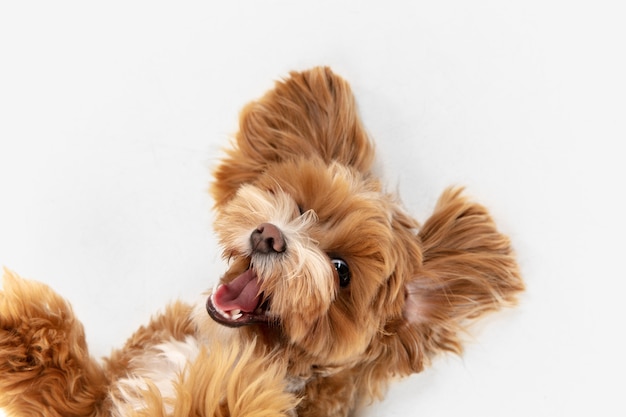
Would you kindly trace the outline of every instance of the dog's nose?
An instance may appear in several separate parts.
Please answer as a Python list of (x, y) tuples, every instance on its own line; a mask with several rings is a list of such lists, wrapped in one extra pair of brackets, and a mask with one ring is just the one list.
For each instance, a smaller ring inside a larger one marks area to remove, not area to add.
[(253, 251), (267, 254), (272, 252), (281, 253), (286, 250), (286, 243), (283, 235), (279, 228), (270, 223), (262, 223), (251, 233), (250, 240)]

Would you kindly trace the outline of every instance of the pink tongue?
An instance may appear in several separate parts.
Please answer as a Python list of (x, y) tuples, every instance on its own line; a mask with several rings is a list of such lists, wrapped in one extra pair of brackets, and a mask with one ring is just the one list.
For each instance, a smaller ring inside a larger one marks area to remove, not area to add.
[(258, 307), (260, 300), (259, 294), (260, 290), (259, 283), (255, 272), (251, 269), (249, 269), (229, 283), (225, 284), (219, 286), (214, 295), (214, 302), (216, 306), (223, 311), (227, 312), (238, 309), (248, 313), (252, 312)]

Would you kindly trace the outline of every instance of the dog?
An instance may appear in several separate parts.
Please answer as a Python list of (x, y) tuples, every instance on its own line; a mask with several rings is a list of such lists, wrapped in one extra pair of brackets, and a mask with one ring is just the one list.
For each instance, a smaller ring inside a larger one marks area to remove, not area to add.
[(421, 225), (405, 211), (394, 194), (386, 192), (373, 170), (374, 148), (360, 119), (350, 85), (326, 67), (291, 73), (261, 98), (248, 104), (241, 112), (238, 132), (216, 169), (210, 190), (215, 201), (215, 229), (228, 267), (217, 286), (195, 305), (175, 302), (132, 335), (127, 344), (100, 363), (89, 356), (82, 326), (66, 301), (42, 283), (24, 280), (6, 269), (0, 301), (0, 406), (14, 416), (302, 416), (346, 417), (361, 401), (383, 397), (389, 381), (421, 371), (439, 354), (462, 352), (461, 336), (473, 320), (504, 306), (513, 306), (524, 286), (509, 238), (500, 233), (486, 208), (469, 200), (460, 188), (445, 189), (430, 217)]

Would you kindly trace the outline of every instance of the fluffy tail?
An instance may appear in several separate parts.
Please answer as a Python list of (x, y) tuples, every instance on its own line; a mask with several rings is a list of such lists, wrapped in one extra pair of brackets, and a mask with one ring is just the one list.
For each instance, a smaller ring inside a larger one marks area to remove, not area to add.
[(107, 391), (107, 380), (101, 367), (89, 356), (82, 325), (75, 317), (69, 304), (44, 284), (23, 280), (5, 268), (3, 280), (3, 289), (0, 293), (0, 408), (4, 408), (12, 416), (98, 416)]

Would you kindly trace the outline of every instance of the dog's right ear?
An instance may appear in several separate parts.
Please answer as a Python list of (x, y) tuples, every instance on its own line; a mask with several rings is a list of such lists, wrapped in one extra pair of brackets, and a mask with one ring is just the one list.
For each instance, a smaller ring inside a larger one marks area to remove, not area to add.
[(449, 189), (441, 196), (434, 212), (420, 230), (418, 236), (422, 250), (421, 267), (417, 267), (417, 273), (405, 283), (406, 297), (403, 312), (403, 323), (397, 328), (399, 347), (404, 353), (401, 373), (419, 372), (432, 357), (445, 351), (461, 354), (461, 335), (470, 322), (488, 312), (507, 306), (515, 304), (518, 293), (524, 290), (524, 285), (508, 238), (499, 232), (486, 208), (465, 198), (461, 189)]
[(240, 186), (256, 179), (268, 165), (297, 158), (317, 158), (327, 163), (335, 161), (362, 172), (369, 171), (373, 158), (373, 147), (359, 118), (354, 98), (349, 84), (326, 67), (319, 67), (303, 72), (292, 72), (287, 80), (276, 82), (275, 88), (258, 100), (250, 103), (240, 113), (240, 126), (232, 147), (214, 173), (215, 180), (211, 188), (217, 208), (232, 198)]

